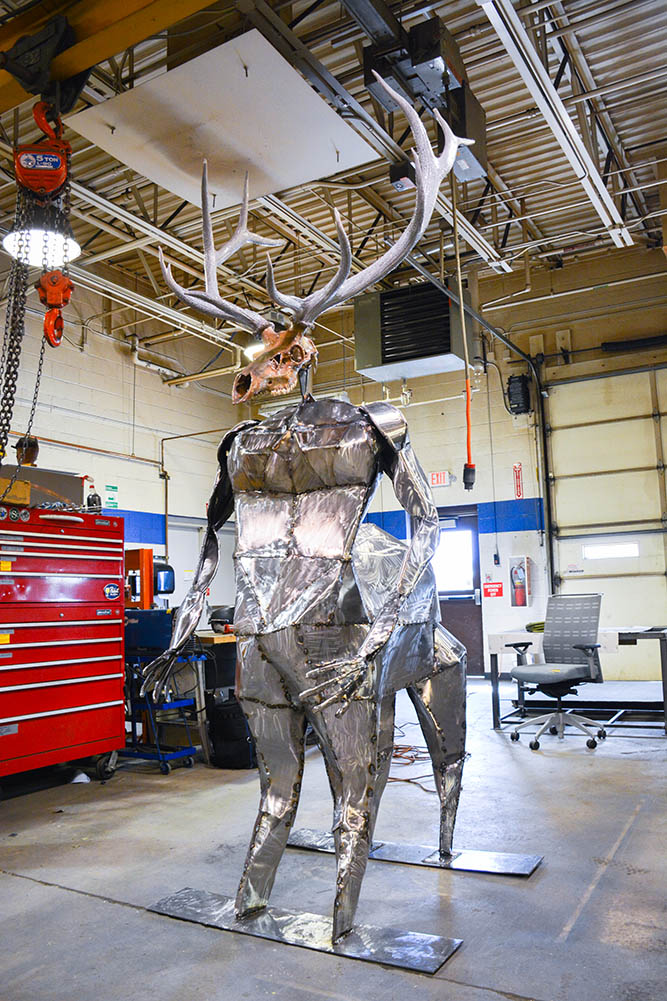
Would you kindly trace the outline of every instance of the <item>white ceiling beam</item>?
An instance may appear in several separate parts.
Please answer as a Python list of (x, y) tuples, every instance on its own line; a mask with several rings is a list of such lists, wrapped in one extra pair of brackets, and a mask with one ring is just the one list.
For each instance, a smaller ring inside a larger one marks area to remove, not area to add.
[(510, 0), (475, 0), (485, 13), (507, 51), (535, 102), (551, 129), (595, 210), (601, 219), (612, 242), (618, 247), (633, 246), (632, 237), (601, 177), (599, 171), (567, 112), (562, 100), (558, 94)]

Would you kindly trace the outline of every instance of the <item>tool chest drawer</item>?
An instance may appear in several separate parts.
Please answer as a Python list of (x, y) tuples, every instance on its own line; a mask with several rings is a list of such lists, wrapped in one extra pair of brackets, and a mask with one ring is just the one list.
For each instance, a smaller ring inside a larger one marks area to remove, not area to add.
[[(0, 603), (17, 601), (34, 602), (115, 602), (123, 606), (123, 550), (122, 519), (36, 510), (9, 508), (10, 516), (1, 517), (8, 510), (0, 506)], [(18, 518), (11, 515), (20, 510)]]
[(3, 518), (0, 506), (0, 776), (25, 769), (120, 748), (125, 742), (124, 705), (123, 519), (15, 508)]

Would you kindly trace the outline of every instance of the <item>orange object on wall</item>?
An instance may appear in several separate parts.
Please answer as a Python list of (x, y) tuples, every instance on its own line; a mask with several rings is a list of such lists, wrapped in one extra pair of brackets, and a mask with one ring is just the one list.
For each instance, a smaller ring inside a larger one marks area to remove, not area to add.
[[(153, 563), (153, 548), (141, 548), (134, 550), (126, 550), (125, 558), (126, 593), (125, 608), (149, 609), (153, 608), (154, 592)], [(136, 573), (138, 573), (139, 590), (137, 595), (129, 578), (134, 577), (136, 582)]]

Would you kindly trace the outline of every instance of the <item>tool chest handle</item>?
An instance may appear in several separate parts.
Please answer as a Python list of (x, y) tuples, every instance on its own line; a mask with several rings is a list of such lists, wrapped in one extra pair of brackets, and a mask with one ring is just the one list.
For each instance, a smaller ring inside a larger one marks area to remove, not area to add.
[(84, 518), (76, 515), (51, 513), (53, 514), (40, 514), (38, 518), (46, 520), (59, 520), (71, 522), (82, 523), (84, 522)]

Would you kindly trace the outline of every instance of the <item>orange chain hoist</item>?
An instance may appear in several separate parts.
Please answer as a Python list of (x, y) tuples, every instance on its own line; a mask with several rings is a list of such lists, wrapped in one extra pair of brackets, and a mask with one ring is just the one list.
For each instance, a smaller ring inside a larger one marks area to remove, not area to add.
[[(14, 154), (15, 176), (18, 184), (28, 192), (33, 200), (41, 205), (48, 205), (65, 190), (69, 177), (70, 144), (63, 138), (63, 123), (58, 115), (52, 127), (47, 117), (52, 109), (47, 101), (39, 101), (33, 108), (33, 118), (45, 137), (38, 142), (18, 146)], [(69, 303), (74, 286), (68, 275), (59, 270), (43, 271), (40, 278), (35, 284), (41, 303), (47, 307), (44, 322), (44, 336), (51, 347), (58, 347), (62, 340), (64, 323), (61, 310)]]

